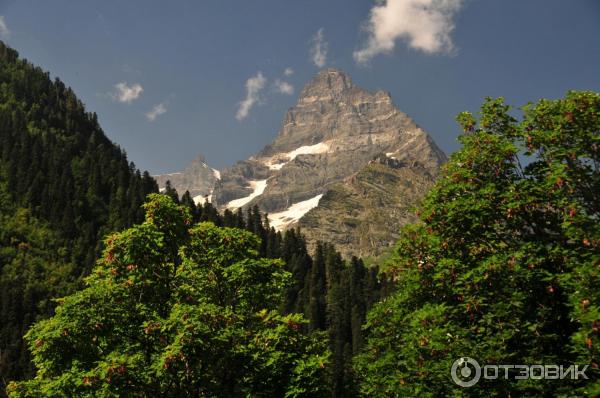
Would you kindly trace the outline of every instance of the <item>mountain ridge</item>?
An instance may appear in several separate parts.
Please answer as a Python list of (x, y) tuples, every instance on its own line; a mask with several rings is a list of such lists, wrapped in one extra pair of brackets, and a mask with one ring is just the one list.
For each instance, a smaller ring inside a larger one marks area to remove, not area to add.
[[(295, 226), (306, 214), (319, 205), (321, 200), (328, 200), (327, 191), (337, 184), (346, 184), (349, 177), (360, 174), (374, 160), (386, 158), (389, 162), (378, 162), (389, 169), (392, 163), (406, 168), (417, 167), (433, 180), (437, 174), (439, 166), (447, 160), (446, 156), (424, 130), (394, 104), (390, 93), (382, 90), (371, 92), (358, 87), (346, 73), (336, 68), (329, 68), (321, 71), (302, 88), (297, 103), (286, 112), (278, 135), (258, 153), (221, 171), (221, 179), (213, 179), (214, 187), (205, 186), (204, 195), (209, 195), (212, 203), (221, 210), (257, 205), (262, 211), (270, 214), (269, 219), (274, 226), (281, 230)], [(181, 192), (190, 189), (191, 185), (182, 184), (176, 174), (174, 188)], [(304, 224), (305, 232), (308, 226), (321, 227), (313, 221)], [(410, 194), (406, 199), (412, 203), (420, 198)], [(396, 211), (390, 208), (384, 209), (383, 213)], [(352, 251), (342, 249), (347, 255)], [(166, 181), (160, 175), (158, 181)]]

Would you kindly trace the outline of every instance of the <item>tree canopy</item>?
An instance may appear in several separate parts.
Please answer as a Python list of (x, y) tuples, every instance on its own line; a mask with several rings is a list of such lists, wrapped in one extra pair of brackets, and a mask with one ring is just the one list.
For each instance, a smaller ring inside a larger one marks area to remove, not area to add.
[[(404, 229), (389, 270), (397, 283), (396, 293), (373, 308), (366, 324), (368, 337), (365, 349), (355, 361), (362, 394), (369, 397), (412, 396), (596, 396), (600, 394), (598, 376), (600, 315), (599, 310), (600, 218), (600, 94), (588, 92), (570, 92), (564, 99), (540, 101), (525, 107), (519, 121), (502, 99), (489, 99), (483, 104), (478, 119), (468, 113), (459, 114), (458, 119), (465, 132), (460, 138), (463, 148), (451, 156), (440, 180), (424, 201), (420, 214), (421, 222)], [(450, 369), (453, 362), (464, 355), (486, 364), (529, 364), (588, 365), (588, 380), (483, 380), (469, 389), (458, 387), (451, 380)]]
[(220, 228), (209, 222), (193, 225), (186, 207), (176, 205), (169, 196), (153, 194), (144, 206), (146, 214), (144, 223), (107, 237), (104, 253), (86, 282), (86, 289), (60, 300), (55, 316), (34, 325), (26, 336), (38, 372), (34, 379), (8, 385), (10, 397), (71, 396), (159, 397), (206, 396), (317, 396), (325, 392), (325, 377), (329, 362), (325, 339), (317, 332), (306, 333), (306, 322), (300, 314), (282, 315), (277, 309), (290, 278), (281, 261), (258, 257), (259, 239), (249, 232), (234, 228)]

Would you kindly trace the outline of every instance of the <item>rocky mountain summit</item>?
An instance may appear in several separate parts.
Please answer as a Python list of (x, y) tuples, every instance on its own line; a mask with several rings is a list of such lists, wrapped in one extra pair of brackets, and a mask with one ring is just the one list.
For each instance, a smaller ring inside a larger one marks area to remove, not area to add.
[[(407, 210), (420, 199), (433, 182), (441, 164), (446, 161), (446, 157), (424, 130), (393, 104), (390, 94), (384, 91), (368, 92), (355, 85), (349, 76), (339, 69), (324, 69), (301, 90), (297, 104), (286, 112), (279, 135), (259, 153), (222, 171), (220, 180), (213, 177), (214, 191), (210, 190), (208, 181), (199, 181), (204, 177), (188, 175), (187, 179), (211, 194), (212, 202), (222, 210), (257, 205), (263, 211), (269, 213), (270, 224), (278, 229), (285, 229), (299, 224), (310, 239), (332, 240), (344, 254), (377, 254), (395, 240), (399, 225), (413, 220)], [(184, 176), (170, 175), (171, 182), (181, 193), (193, 186), (183, 186)]]
[(204, 157), (200, 154), (181, 172), (172, 173), (153, 176), (162, 190), (165, 186), (167, 181), (181, 194), (188, 190), (196, 203), (202, 203), (206, 200), (210, 200), (213, 191), (217, 181), (220, 179), (220, 172), (208, 166)]

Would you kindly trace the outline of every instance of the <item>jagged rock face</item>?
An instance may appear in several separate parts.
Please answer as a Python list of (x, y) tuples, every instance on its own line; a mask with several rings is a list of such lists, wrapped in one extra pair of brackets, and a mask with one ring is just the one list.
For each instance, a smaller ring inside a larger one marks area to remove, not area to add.
[(266, 186), (260, 195), (255, 195), (243, 205), (258, 205), (264, 212), (279, 213), (300, 202), (306, 201), (325, 193), (331, 185), (337, 183), (358, 172), (377, 156), (383, 154), (408, 164), (418, 161), (423, 168), (434, 173), (446, 157), (425, 132), (394, 105), (389, 93), (381, 91), (370, 93), (354, 85), (349, 76), (337, 69), (326, 69), (321, 72), (302, 90), (297, 104), (287, 112), (279, 135), (257, 155), (224, 171), (222, 179), (217, 185), (213, 196), (223, 209), (233, 200), (255, 194), (256, 182), (266, 180)]
[(435, 175), (425, 168), (418, 165), (408, 165), (383, 156), (367, 164), (362, 170), (342, 182), (331, 185), (316, 207), (308, 212), (297, 224), (305, 235), (310, 247), (317, 241), (326, 241), (334, 244), (344, 257), (349, 258), (353, 256), (361, 257), (378, 256), (390, 250), (399, 237), (399, 231), (402, 226), (417, 220), (414, 208), (433, 185), (435, 181)]
[(197, 203), (203, 202), (208, 197), (212, 194), (215, 185), (220, 177), (220, 173), (216, 170), (211, 168), (207, 165), (204, 157), (200, 155), (195, 159), (181, 172), (153, 176), (162, 190), (165, 186), (167, 181), (170, 181), (172, 186), (182, 195), (187, 190)]
[(318, 74), (301, 92), (297, 105), (287, 112), (279, 136), (259, 154), (259, 158), (290, 151), (299, 147), (325, 142), (331, 144), (328, 153), (351, 151), (363, 151), (371, 153), (388, 152), (398, 149), (399, 145), (407, 143), (408, 150), (411, 144), (407, 141), (423, 139), (427, 136), (409, 117), (394, 106), (389, 93), (382, 91), (371, 93), (356, 87), (345, 73), (336, 69), (327, 69)]

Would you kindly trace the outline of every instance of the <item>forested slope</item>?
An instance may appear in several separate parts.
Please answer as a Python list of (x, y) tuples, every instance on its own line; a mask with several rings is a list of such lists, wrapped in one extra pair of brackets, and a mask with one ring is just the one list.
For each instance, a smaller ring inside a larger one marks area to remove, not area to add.
[(0, 41), (0, 184), (2, 188), (2, 211), (0, 215), (0, 369), (0, 383), (29, 375), (28, 357), (22, 346), (22, 334), (36, 318), (51, 314), (53, 304), (49, 299), (74, 288), (80, 277), (88, 272), (98, 255), (103, 236), (110, 231), (123, 229), (142, 219), (141, 205), (148, 193), (157, 191), (157, 186), (148, 173), (142, 173), (127, 161), (125, 153), (104, 134), (94, 113), (86, 112), (84, 105), (64, 83), (19, 57), (17, 52)]

